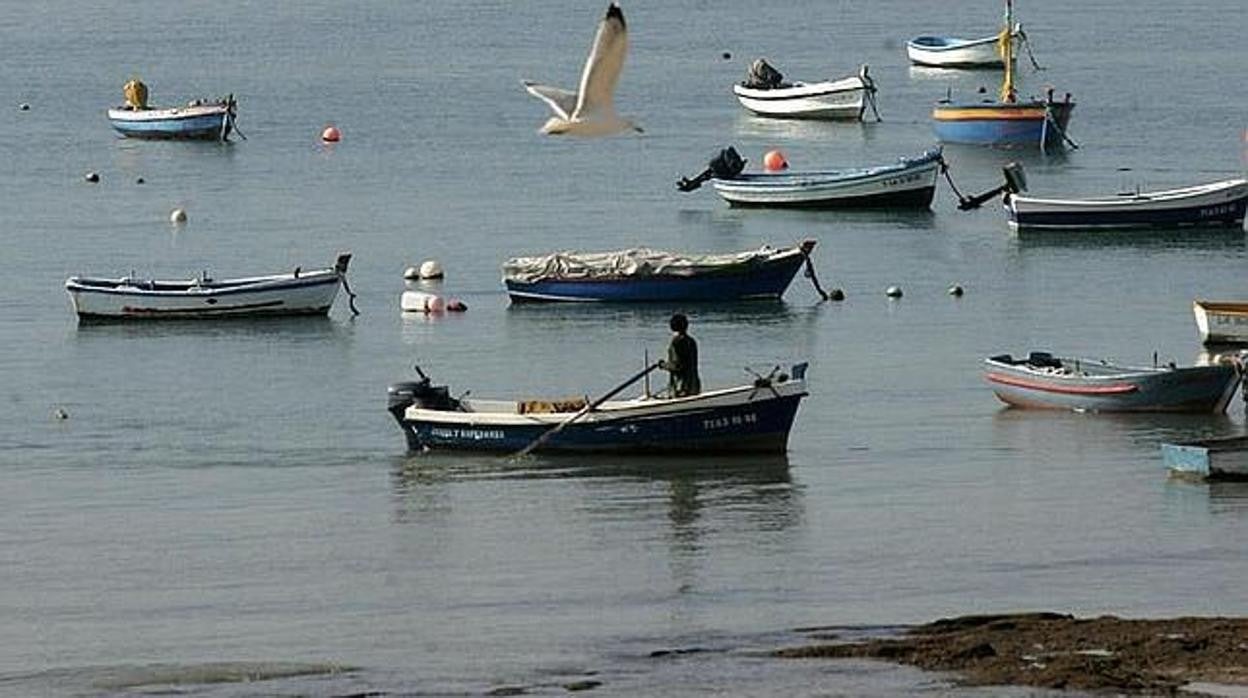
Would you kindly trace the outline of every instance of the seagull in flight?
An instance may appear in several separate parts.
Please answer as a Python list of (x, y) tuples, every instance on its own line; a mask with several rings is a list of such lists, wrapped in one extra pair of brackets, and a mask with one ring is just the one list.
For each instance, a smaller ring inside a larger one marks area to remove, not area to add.
[(642, 129), (629, 120), (619, 117), (614, 110), (613, 96), (627, 50), (627, 29), (622, 11), (617, 3), (612, 2), (597, 29), (596, 35), (580, 79), (579, 91), (575, 92), (524, 80), (523, 84), (527, 91), (548, 104), (555, 114), (541, 127), (540, 132), (548, 135), (607, 136), (630, 130), (641, 133)]

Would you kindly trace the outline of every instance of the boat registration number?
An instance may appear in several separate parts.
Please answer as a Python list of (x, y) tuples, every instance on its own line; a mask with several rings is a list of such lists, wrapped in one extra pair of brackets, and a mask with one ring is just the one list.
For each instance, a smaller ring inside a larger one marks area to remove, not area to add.
[(500, 440), (504, 439), (504, 434), (502, 430), (480, 429), (450, 428), (443, 428), (435, 427), (430, 430), (430, 435), (435, 438), (473, 440)]
[(727, 428), (757, 423), (758, 419), (756, 414), (751, 412), (741, 414), (707, 419), (703, 419), (703, 430), (709, 430), (725, 429)]
[(883, 181), (884, 186), (898, 186), (919, 181), (921, 178), (919, 174), (908, 174), (903, 176), (891, 177), (884, 180)]
[(1207, 218), (1224, 216), (1235, 212), (1236, 206), (1230, 203), (1201, 208), (1198, 215), (1202, 218)]

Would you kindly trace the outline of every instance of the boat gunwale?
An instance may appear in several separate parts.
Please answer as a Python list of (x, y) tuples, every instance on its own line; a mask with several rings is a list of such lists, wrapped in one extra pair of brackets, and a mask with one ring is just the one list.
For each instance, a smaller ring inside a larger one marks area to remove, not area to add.
[(1008, 209), (1014, 209), (1018, 201), (1027, 204), (1068, 206), (1073, 208), (1086, 207), (1104, 207), (1111, 204), (1139, 204), (1149, 202), (1165, 203), (1176, 202), (1233, 190), (1237, 187), (1245, 188), (1241, 195), (1227, 200), (1228, 202), (1248, 198), (1248, 178), (1233, 178), (1172, 189), (1079, 199), (1049, 198), (1010, 194), (1005, 204)]

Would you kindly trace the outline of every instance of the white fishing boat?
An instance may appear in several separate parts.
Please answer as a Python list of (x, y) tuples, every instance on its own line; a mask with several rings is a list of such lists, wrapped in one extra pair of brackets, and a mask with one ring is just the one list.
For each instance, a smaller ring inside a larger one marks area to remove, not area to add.
[[(945, 68), (1000, 68), (1004, 66), (1000, 44), (1000, 33), (981, 38), (969, 39), (936, 35), (927, 35), (915, 37), (907, 42), (907, 54), (912, 64), (923, 66)], [(1021, 26), (1015, 23), (1011, 38), (1019, 39), (1022, 33)]]
[(868, 104), (874, 109), (874, 95), (877, 89), (869, 75), (868, 66), (862, 64), (857, 75), (834, 80), (814, 82), (783, 82), (783, 76), (768, 65), (764, 59), (759, 59), (752, 65), (749, 79), (733, 86), (734, 93), (743, 107), (755, 114), (766, 117), (841, 120), (861, 120)]
[(743, 173), (744, 162), (733, 148), (727, 148), (711, 162), (705, 171), (693, 178), (682, 178), (677, 185), (681, 191), (692, 191), (708, 180), (717, 193), (731, 206), (827, 209), (844, 208), (929, 208), (933, 197), (942, 157), (939, 147), (916, 157), (904, 157), (893, 163), (875, 166), (828, 170)]
[(1194, 300), (1193, 305), (1193, 312), (1200, 334), (1202, 342), (1206, 344), (1248, 344), (1248, 301), (1216, 301)]
[(1110, 196), (1082, 199), (1041, 198), (1009, 193), (1004, 198), (1010, 229), (1090, 229), (1219, 226), (1229, 227), (1242, 225), (1248, 205), (1248, 179), (1236, 178), (1162, 191), (1124, 193)]
[(237, 102), (232, 95), (216, 101), (197, 99), (176, 107), (150, 107), (147, 102), (147, 86), (136, 79), (126, 83), (123, 90), (126, 100), (124, 105), (106, 110), (108, 119), (116, 131), (125, 137), (147, 139), (200, 140), (226, 141), (231, 132), (242, 133), (236, 129)]
[(64, 283), (79, 319), (167, 319), (239, 317), (287, 315), (326, 315), (333, 303), (340, 284), (347, 288), (346, 273), (351, 254), (341, 254), (333, 267), (306, 271), (296, 267), (292, 272), (255, 277), (214, 280), (206, 272), (196, 278), (185, 280), (136, 279), (133, 275), (120, 278), (71, 277)]

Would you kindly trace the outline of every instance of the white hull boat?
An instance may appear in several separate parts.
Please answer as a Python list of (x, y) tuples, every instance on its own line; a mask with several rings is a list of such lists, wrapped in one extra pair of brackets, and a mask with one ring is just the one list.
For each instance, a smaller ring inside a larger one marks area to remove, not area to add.
[(65, 284), (76, 314), (83, 320), (140, 319), (170, 319), (302, 315), (326, 315), (333, 303), (340, 284), (346, 285), (345, 277), (351, 254), (342, 254), (332, 268), (304, 271), (298, 268), (290, 273), (215, 281), (207, 276), (186, 280), (152, 280), (127, 277), (113, 279), (71, 276)]
[(1208, 226), (1231, 226), (1242, 225), (1248, 205), (1248, 179), (1236, 178), (1170, 190), (1150, 192), (1137, 192), (1087, 199), (1056, 199), (1032, 197), (1013, 193), (1006, 196), (1005, 203), (1010, 229), (1094, 229)]
[(753, 87), (740, 83), (733, 85), (734, 93), (743, 107), (755, 114), (768, 117), (840, 120), (858, 120), (862, 118), (868, 100), (872, 98), (875, 88), (864, 64), (857, 75), (836, 80), (811, 83), (798, 82), (765, 88)]
[[(944, 36), (920, 36), (907, 41), (907, 53), (911, 63), (921, 66), (945, 68), (1002, 68), (1004, 64), (999, 47), (999, 34), (977, 39), (967, 39)], [(1013, 38), (1019, 38), (1021, 30), (1017, 25), (1012, 34)]]
[(1203, 344), (1248, 344), (1248, 301), (1211, 301), (1195, 300), (1193, 304), (1193, 311)]
[(730, 178), (711, 178), (710, 183), (718, 194), (731, 206), (815, 208), (864, 208), (881, 207), (928, 208), (933, 198), (941, 157), (940, 149), (936, 149), (914, 158), (901, 158), (897, 163), (879, 166), (823, 171), (740, 174)]

